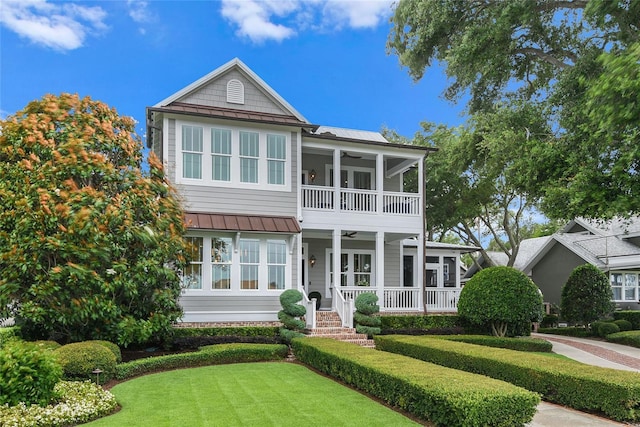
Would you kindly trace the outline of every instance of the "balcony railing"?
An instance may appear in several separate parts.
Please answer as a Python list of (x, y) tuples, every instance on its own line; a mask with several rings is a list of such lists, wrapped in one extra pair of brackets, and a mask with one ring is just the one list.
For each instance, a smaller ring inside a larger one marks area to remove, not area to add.
[[(422, 304), (421, 291), (419, 288), (397, 287), (384, 287), (383, 292), (384, 296), (383, 301), (379, 302), (382, 312), (411, 312), (422, 311)], [(339, 293), (346, 300), (355, 300), (360, 295), (364, 293), (377, 293), (377, 288), (374, 287), (342, 286), (339, 289)]]
[[(360, 189), (340, 188), (340, 202), (338, 207), (341, 212), (378, 213), (378, 198), (380, 193), (375, 190), (364, 190)], [(420, 213), (420, 198), (419, 194), (394, 192), (382, 192), (382, 213), (386, 214), (418, 216)], [(330, 187), (311, 185), (302, 185), (302, 207), (306, 209), (323, 210), (334, 210), (335, 206), (335, 191), (334, 187)]]

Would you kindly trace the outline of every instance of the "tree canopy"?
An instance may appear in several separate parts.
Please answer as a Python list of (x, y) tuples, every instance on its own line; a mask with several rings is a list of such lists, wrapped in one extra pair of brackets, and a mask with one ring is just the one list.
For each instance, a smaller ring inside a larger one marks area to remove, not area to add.
[(21, 111), (1, 122), (0, 147), (0, 307), (6, 308), (4, 316), (14, 316), (28, 334), (65, 341), (104, 339), (126, 345), (163, 336), (182, 313), (178, 303), (181, 287), (180, 272), (186, 261), (185, 252), (183, 215), (175, 193), (164, 177), (162, 165), (152, 153), (149, 158), (149, 172), (141, 171), (142, 158), (141, 143), (134, 131), (134, 121), (97, 101), (68, 94), (58, 96), (48, 95), (30, 103)]
[(401, 0), (395, 10), (388, 42), (388, 52), (395, 53), (414, 79), (420, 80), (426, 68), (438, 62), (444, 66), (451, 83), (443, 95), (454, 103), (469, 94), (468, 113), (472, 115), (491, 113), (500, 105), (526, 102), (538, 110), (540, 118), (548, 122), (548, 130), (538, 133), (525, 121), (515, 124), (514, 131), (525, 131), (528, 137), (514, 160), (518, 163), (514, 168), (522, 178), (517, 184), (520, 192), (542, 202), (541, 206), (549, 216), (569, 219), (576, 216), (608, 218), (617, 215), (626, 216), (640, 212), (640, 176), (638, 169), (640, 138), (639, 123), (640, 85), (640, 43), (640, 0), (583, 1), (545, 0), (494, 1), (490, 0)]

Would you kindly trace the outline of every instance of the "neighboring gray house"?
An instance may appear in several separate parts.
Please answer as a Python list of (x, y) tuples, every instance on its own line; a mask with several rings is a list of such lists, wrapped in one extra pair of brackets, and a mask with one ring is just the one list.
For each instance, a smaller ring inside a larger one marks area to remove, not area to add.
[(378, 293), (382, 311), (405, 312), (424, 311), (422, 274), (405, 277), (408, 264), (419, 266), (418, 259), (424, 259), (424, 247), (404, 249), (403, 239), (414, 238), (421, 242), (424, 237), (424, 207), (422, 185), (416, 194), (403, 189), (403, 174), (411, 169), (417, 171), (419, 182), (424, 182), (423, 160), (431, 149), (390, 143), (380, 133), (313, 125), (241, 61), (234, 59), (155, 105), (147, 109), (148, 145), (164, 163), (168, 178), (177, 188), (183, 199), (189, 238), (194, 248), (194, 259), (184, 277), (184, 290), (181, 300), (185, 322), (275, 321), (280, 307), (278, 296), (286, 289), (298, 289), (304, 292), (308, 309), (313, 306), (306, 298), (312, 292), (320, 297), (322, 308), (337, 311), (346, 323), (352, 298), (363, 292)]
[[(521, 249), (514, 266), (529, 276), (536, 283), (543, 293), (545, 302), (556, 304), (560, 303), (561, 290), (573, 269), (580, 265), (591, 264), (599, 268), (608, 275), (613, 290), (613, 300), (620, 309), (640, 309), (639, 299), (640, 273), (640, 218), (634, 217), (628, 220), (618, 219), (607, 221), (599, 221), (580, 219), (572, 220), (561, 230), (551, 236), (521, 241)], [(499, 257), (493, 258), (497, 265), (504, 265)], [(478, 269), (473, 267), (468, 272), (469, 277)]]

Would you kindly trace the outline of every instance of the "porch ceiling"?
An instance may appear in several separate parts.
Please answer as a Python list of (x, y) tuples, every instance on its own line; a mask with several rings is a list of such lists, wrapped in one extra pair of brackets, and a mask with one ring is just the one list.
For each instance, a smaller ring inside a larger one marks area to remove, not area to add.
[[(376, 231), (368, 231), (346, 230), (341, 230), (341, 232), (343, 241), (375, 241), (376, 235)], [(303, 239), (309, 239), (332, 240), (332, 230), (303, 230), (302, 235)], [(405, 233), (399, 233), (385, 232), (385, 243), (389, 243), (417, 236), (415, 234)], [(345, 237), (344, 234), (353, 232), (357, 231), (353, 238)]]

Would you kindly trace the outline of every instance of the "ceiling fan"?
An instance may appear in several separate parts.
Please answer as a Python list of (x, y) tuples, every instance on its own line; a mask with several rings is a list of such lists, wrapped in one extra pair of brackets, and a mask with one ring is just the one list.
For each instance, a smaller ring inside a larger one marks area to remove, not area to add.
[(345, 231), (345, 233), (341, 236), (344, 237), (351, 238), (355, 238), (355, 236), (357, 233), (357, 231), (351, 232), (349, 232)]
[(344, 158), (361, 159), (362, 157), (363, 156), (359, 156), (351, 155), (345, 151), (342, 152), (342, 157)]

